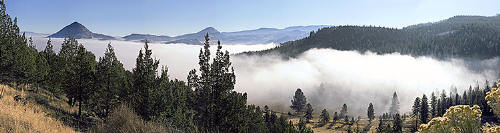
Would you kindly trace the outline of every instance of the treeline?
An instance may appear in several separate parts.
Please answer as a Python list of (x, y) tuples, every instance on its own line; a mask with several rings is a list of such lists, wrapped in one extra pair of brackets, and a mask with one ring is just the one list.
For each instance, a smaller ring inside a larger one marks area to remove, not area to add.
[[(170, 126), (182, 131), (189, 132), (299, 132), (311, 131), (303, 126), (295, 126), (285, 117), (279, 116), (267, 108), (263, 111), (259, 106), (247, 105), (247, 94), (234, 91), (235, 77), (228, 52), (223, 52), (219, 41), (215, 53), (215, 58), (211, 59), (210, 45), (208, 33), (205, 37), (204, 48), (200, 49), (199, 60), (200, 69), (190, 71), (186, 82), (176, 79), (170, 79), (168, 75), (168, 68), (163, 65), (159, 71), (159, 60), (153, 58), (151, 50), (146, 42), (143, 49), (139, 51), (135, 68), (131, 71), (125, 70), (122, 63), (117, 59), (113, 48), (109, 43), (104, 55), (96, 61), (96, 57), (74, 38), (65, 39), (59, 52), (54, 51), (50, 39), (43, 51), (37, 51), (31, 40), (20, 34), (16, 19), (12, 20), (6, 12), (6, 7), (2, 0), (0, 14), (1, 25), (0, 42), (0, 82), (6, 84), (21, 85), (22, 89), (42, 88), (60, 96), (68, 97), (68, 103), (73, 106), (78, 106), (78, 113), (74, 114), (74, 118), (81, 119), (91, 117), (96, 117), (106, 122), (112, 110), (122, 104), (129, 104), (138, 115), (144, 120)], [(85, 131), (92, 123), (81, 123), (74, 127)]]
[[(355, 116), (349, 113), (348, 106), (344, 103), (341, 107), (340, 112), (334, 112), (332, 117), (330, 117), (330, 114), (326, 108), (322, 110), (317, 124), (311, 127), (316, 128), (322, 127), (328, 125), (327, 129), (339, 129), (347, 125), (346, 132), (350, 133), (357, 132), (369, 132), (372, 126), (372, 122), (376, 117), (374, 108), (373, 103), (369, 103), (367, 111), (367, 116), (369, 124), (361, 129), (360, 124), (361, 116)], [(390, 109), (387, 112), (380, 115), (378, 120), (379, 122), (375, 132), (403, 132), (403, 122), (407, 117), (405, 114), (401, 116), (399, 111), (400, 107), (399, 99), (396, 92), (394, 92), (392, 97)], [(313, 108), (311, 104), (307, 103), (307, 99), (304, 94), (299, 87), (295, 92), (290, 107), (294, 112), (294, 113), (288, 111), (288, 115), (294, 117), (299, 117), (299, 127), (306, 124), (312, 122), (309, 120), (313, 119)], [(340, 124), (339, 127), (335, 125)]]
[(433, 24), (414, 26), (410, 28), (399, 29), (369, 26), (340, 26), (324, 28), (311, 32), (309, 37), (298, 40), (286, 42), (274, 48), (262, 51), (248, 52), (243, 54), (256, 55), (263, 55), (273, 53), (277, 53), (282, 55), (286, 58), (291, 57), (295, 57), (308, 50), (314, 48), (330, 48), (340, 50), (356, 50), (361, 52), (370, 51), (384, 54), (398, 52), (405, 55), (420, 56), (431, 56), (442, 59), (453, 57), (456, 58), (479, 59), (486, 59), (495, 57), (500, 55), (500, 29), (498, 21), (500, 17), (485, 17), (492, 21), (485, 21), (459, 20), (453, 19)]
[(463, 93), (457, 92), (450, 92), (448, 96), (444, 90), (441, 92), (439, 96), (433, 92), (429, 98), (425, 94), (421, 97), (417, 97), (414, 101), (412, 108), (412, 115), (416, 118), (413, 123), (413, 128), (416, 132), (419, 124), (425, 123), (429, 122), (432, 118), (441, 117), (446, 113), (447, 109), (456, 105), (466, 105), (470, 106), (477, 105), (479, 106), (482, 113), (481, 116), (481, 122), (485, 123), (489, 122), (496, 123), (499, 119), (493, 114), (492, 109), (488, 104), (485, 98), (487, 95), (487, 93), (491, 91), (491, 88), (497, 88), (497, 83), (493, 83), (491, 87), (488, 81), (486, 81), (484, 87), (481, 87), (478, 85), (475, 87), (470, 86), (469, 88), (464, 90)]

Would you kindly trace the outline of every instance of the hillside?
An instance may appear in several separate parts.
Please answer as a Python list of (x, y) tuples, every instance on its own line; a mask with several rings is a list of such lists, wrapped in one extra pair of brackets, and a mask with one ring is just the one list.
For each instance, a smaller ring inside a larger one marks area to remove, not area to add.
[[(54, 118), (49, 116), (54, 115), (53, 109), (61, 109), (69, 107), (63, 103), (66, 103), (54, 97), (44, 94), (35, 94), (31, 92), (24, 92), (10, 87), (5, 85), (0, 85), (1, 90), (0, 107), (0, 132), (36, 132), (47, 133), (62, 132), (67, 133), (76, 132), (74, 129), (66, 125), (60, 120)], [(29, 99), (25, 105), (20, 101), (15, 101), (13, 97), (19, 95), (27, 97)], [(46, 106), (40, 105), (40, 98), (47, 98), (43, 101), (47, 101)], [(48, 108), (50, 104), (53, 108), (52, 109)]]
[(254, 52), (248, 52), (244, 54), (254, 54), (261, 55), (273, 53), (281, 54), (285, 57), (294, 57), (312, 48), (330, 48), (340, 50), (356, 50), (361, 52), (368, 51), (376, 52), (380, 54), (398, 52), (402, 54), (417, 56), (431, 56), (441, 58), (455, 57), (460, 58), (486, 59), (495, 57), (500, 55), (500, 23), (498, 16), (492, 17), (462, 16), (434, 23), (418, 25), (400, 29), (379, 27), (357, 26), (342, 26), (323, 28), (315, 32), (311, 32), (310, 36), (299, 40), (286, 42), (275, 48), (267, 50)]

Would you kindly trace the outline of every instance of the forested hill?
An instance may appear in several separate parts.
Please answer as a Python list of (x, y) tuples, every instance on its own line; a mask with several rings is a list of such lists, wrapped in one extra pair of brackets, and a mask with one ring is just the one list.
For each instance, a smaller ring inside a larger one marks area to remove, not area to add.
[(438, 22), (409, 26), (401, 29), (366, 26), (342, 26), (323, 28), (315, 32), (311, 32), (309, 37), (298, 40), (286, 42), (279, 46), (268, 50), (243, 53), (252, 55), (253, 54), (260, 55), (272, 53), (278, 53), (286, 57), (294, 57), (312, 48), (331, 48), (339, 50), (356, 50), (361, 52), (370, 51), (381, 54), (397, 52), (408, 55), (417, 56), (431, 56), (443, 59), (443, 58), (452, 57), (478, 59), (485, 59), (495, 57), (500, 55), (500, 16), (489, 17), (473, 16), (458, 16)]

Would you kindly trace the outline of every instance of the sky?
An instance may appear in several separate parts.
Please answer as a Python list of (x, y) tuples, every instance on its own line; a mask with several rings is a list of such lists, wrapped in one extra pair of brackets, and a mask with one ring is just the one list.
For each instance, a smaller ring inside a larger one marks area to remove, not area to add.
[(54, 33), (75, 21), (80, 22), (93, 32), (116, 36), (120, 36), (137, 33), (175, 36), (183, 34), (197, 32), (207, 27), (213, 27), (223, 32), (227, 32), (263, 28), (284, 28), (289, 26), (308, 25), (369, 25), (399, 28), (414, 24), (439, 21), (457, 15), (472, 15), (493, 16), (500, 13), (500, 0), (174, 0), (40, 0), (6, 0), (7, 12), (14, 17), (18, 17), (18, 23), (23, 31), (28, 31), (42, 33)]

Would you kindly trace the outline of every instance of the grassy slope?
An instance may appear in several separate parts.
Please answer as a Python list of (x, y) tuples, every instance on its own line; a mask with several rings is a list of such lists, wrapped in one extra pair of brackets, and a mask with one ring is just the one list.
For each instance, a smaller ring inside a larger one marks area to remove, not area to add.
[[(6, 85), (0, 85), (0, 92), (2, 96), (0, 100), (0, 132), (37, 132), (46, 133), (62, 132), (66, 133), (77, 132), (72, 128), (63, 123), (60, 119), (63, 118), (60, 114), (56, 113), (61, 111), (68, 112), (73, 112), (75, 109), (71, 107), (63, 100), (50, 96), (50, 93), (42, 92), (35, 93), (33, 92), (28, 92), (17, 90)], [(26, 105), (21, 102), (16, 102), (13, 97), (17, 95), (21, 95), (23, 97), (27, 97), (28, 101)], [(45, 98), (45, 101), (40, 99)]]

